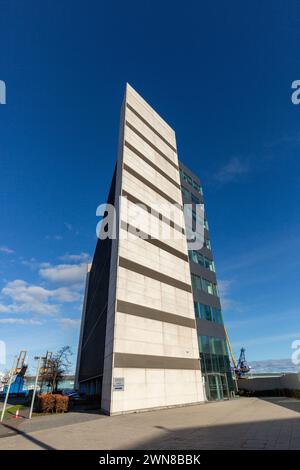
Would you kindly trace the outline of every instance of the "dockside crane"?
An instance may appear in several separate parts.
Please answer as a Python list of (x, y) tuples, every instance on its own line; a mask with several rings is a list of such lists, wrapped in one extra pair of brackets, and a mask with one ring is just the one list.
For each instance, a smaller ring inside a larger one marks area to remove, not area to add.
[(230, 353), (234, 371), (235, 377), (236, 379), (240, 379), (248, 377), (245, 375), (249, 372), (251, 368), (248, 364), (245, 357), (245, 348), (241, 348), (240, 354), (238, 362), (236, 361), (231, 345), (228, 334), (226, 328), (224, 328), (227, 342)]

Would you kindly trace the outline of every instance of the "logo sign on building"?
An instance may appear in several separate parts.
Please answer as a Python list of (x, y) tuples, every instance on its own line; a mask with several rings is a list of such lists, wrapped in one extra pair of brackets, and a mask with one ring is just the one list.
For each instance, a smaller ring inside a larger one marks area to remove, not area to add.
[(124, 391), (124, 377), (115, 377), (113, 380), (113, 390), (116, 391)]

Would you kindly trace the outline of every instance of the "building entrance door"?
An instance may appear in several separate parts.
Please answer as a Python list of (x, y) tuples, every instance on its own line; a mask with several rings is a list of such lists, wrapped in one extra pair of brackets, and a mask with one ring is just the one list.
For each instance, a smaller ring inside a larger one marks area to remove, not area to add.
[(208, 387), (208, 400), (215, 401), (222, 400), (226, 398), (229, 398), (229, 393), (227, 379), (226, 374), (214, 373), (210, 373), (212, 374), (206, 374), (206, 380)]

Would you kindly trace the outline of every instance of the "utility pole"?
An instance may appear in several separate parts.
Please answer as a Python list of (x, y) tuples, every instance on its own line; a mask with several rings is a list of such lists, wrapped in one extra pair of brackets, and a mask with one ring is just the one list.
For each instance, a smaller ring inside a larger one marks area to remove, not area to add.
[(32, 417), (33, 408), (36, 394), (37, 387), (39, 374), (42, 360), (44, 358), (40, 356), (38, 356), (33, 359), (38, 360), (35, 382), (33, 392), (31, 404), (29, 416), (29, 419), (33, 418)]
[(17, 364), (17, 356), (15, 356), (13, 361), (13, 365), (9, 375), (9, 380), (7, 385), (7, 389), (2, 411), (1, 416), (0, 422), (2, 422), (4, 418), (6, 408), (10, 390), (11, 385), (13, 376), (15, 373), (16, 368)]

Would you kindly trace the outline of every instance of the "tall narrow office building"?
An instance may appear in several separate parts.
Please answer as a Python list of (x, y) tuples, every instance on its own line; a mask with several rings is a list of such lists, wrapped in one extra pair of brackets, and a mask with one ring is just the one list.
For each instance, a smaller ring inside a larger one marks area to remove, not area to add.
[[(183, 210), (183, 205), (175, 134), (170, 126), (127, 84), (121, 115), (118, 158), (108, 198), (108, 202), (116, 207), (116, 237), (98, 240), (93, 261), (88, 273), (80, 337), (76, 379), (80, 388), (92, 393), (101, 393), (101, 408), (108, 414), (120, 413), (138, 410), (198, 403), (205, 399), (200, 364), (197, 333)], [(136, 237), (138, 228), (142, 237)]]

